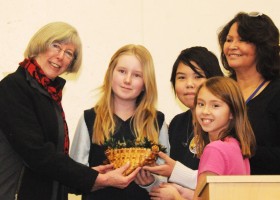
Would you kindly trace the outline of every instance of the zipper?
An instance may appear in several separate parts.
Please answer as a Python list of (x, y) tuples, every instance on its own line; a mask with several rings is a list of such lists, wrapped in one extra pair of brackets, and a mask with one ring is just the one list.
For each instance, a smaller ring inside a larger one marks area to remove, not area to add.
[(25, 169), (25, 167), (23, 166), (20, 173), (19, 180), (17, 184), (15, 196), (15, 200), (18, 200), (19, 191), (21, 186), (23, 176)]

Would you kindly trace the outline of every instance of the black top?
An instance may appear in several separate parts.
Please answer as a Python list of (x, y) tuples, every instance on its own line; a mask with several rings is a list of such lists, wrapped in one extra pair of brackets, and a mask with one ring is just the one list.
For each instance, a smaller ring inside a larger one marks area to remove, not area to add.
[(248, 109), (248, 114), (254, 133), (256, 137), (257, 145), (257, 150), (255, 156), (250, 160), (251, 170), (251, 174), (280, 174), (280, 80), (276, 80), (270, 82), (266, 88), (258, 95), (247, 103)]
[(88, 167), (74, 161), (67, 155), (63, 154), (63, 146), (59, 145), (64, 139), (63, 121), (60, 109), (58, 105), (38, 83), (26, 72), (24, 68), (19, 67), (17, 71), (4, 78), (0, 83), (0, 167), (0, 198), (5, 200), (14, 199), (17, 193), (18, 199), (25, 200), (63, 200), (67, 199), (67, 186), (77, 189), (83, 192), (90, 192), (98, 173)]
[[(140, 187), (133, 181), (129, 186), (123, 189), (120, 189), (112, 187), (107, 187), (103, 189), (98, 190), (94, 192), (89, 195), (83, 195), (82, 198), (84, 200), (109, 200), (107, 199), (114, 200), (146, 200), (150, 199), (148, 192), (144, 189)], [(130, 118), (125, 121), (115, 115), (114, 114), (116, 126), (116, 130), (113, 136), (116, 140), (123, 140), (121, 139), (130, 140), (135, 139), (135, 135), (133, 130), (133, 126), (131, 118)], [(90, 151), (89, 156), (89, 163), (90, 167), (97, 166), (103, 164), (106, 159), (105, 153), (105, 148), (104, 146), (91, 143)], [(92, 139), (92, 130), (95, 118), (95, 113), (93, 109), (89, 109), (84, 112), (85, 121), (90, 135), (90, 139)], [(164, 114), (158, 111), (157, 114), (157, 119), (160, 128), (162, 126), (164, 119)]]
[(191, 141), (194, 135), (193, 136), (192, 115), (191, 110), (187, 110), (189, 111), (182, 113), (175, 116), (170, 123), (169, 128), (170, 153), (170, 157), (180, 162), (186, 166), (194, 170), (198, 169), (199, 160), (196, 156), (196, 155), (191, 152), (189, 148), (190, 141)]

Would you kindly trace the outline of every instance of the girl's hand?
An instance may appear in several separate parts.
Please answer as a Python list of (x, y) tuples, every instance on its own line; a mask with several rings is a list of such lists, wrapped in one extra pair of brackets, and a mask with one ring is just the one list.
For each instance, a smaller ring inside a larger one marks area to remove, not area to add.
[[(140, 167), (136, 169), (130, 174), (126, 176), (123, 175), (125, 171), (129, 168), (130, 164), (128, 163), (123, 166), (117, 169), (107, 171), (105, 174), (99, 173), (95, 181), (95, 183), (93, 189), (94, 190), (106, 187), (110, 187), (109, 186), (118, 188), (122, 189), (128, 186), (136, 177), (138, 173), (141, 168)], [(105, 165), (106, 167), (105, 166), (106, 170), (108, 166), (109, 169), (109, 166)]]
[(176, 161), (171, 158), (166, 154), (162, 152), (159, 152), (158, 155), (161, 158), (165, 161), (165, 163), (161, 165), (151, 166), (144, 166), (143, 169), (149, 171), (153, 173), (167, 177), (171, 177), (170, 176), (173, 170), (176, 163)]
[(147, 171), (143, 169), (141, 169), (137, 175), (135, 181), (135, 183), (141, 186), (146, 186), (152, 184), (155, 180), (154, 176), (148, 171)]
[(162, 183), (162, 184), (158, 186), (153, 188), (149, 194), (151, 196), (151, 200), (182, 200), (184, 199), (180, 194), (176, 188), (171, 185), (173, 184), (167, 183)]

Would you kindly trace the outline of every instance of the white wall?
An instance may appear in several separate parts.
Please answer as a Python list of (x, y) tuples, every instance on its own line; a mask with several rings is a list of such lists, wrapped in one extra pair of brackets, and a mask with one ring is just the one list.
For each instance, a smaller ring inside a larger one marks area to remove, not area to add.
[(260, 11), (269, 15), (280, 28), (279, 0), (160, 0), (73, 0), (0, 0), (0, 28), (1, 32), (0, 43), (0, 54), (1, 58), (0, 71), (0, 79), (17, 68), (18, 64), (23, 58), (23, 53), (30, 38), (40, 27), (52, 21), (65, 21), (75, 26), (79, 32), (83, 43), (84, 57), (82, 69), (78, 75), (66, 75), (67, 82), (64, 92), (63, 103), (70, 131), (70, 139), (72, 139), (77, 122), (84, 109), (92, 107), (96, 101), (97, 96), (94, 90), (101, 85), (110, 57), (120, 47), (128, 43), (142, 44), (148, 48), (153, 56), (155, 64), (159, 96), (158, 109), (164, 112), (168, 124), (174, 115), (181, 112), (185, 109), (176, 102), (169, 80), (173, 63), (181, 50), (185, 48), (197, 45), (205, 46), (219, 57), (219, 50), (217, 40), (217, 30), (232, 18), (238, 11)]

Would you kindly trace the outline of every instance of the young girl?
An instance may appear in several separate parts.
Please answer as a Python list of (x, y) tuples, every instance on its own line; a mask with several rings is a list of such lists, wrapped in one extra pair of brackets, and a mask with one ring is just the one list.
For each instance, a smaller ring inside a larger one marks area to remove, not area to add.
[[(165, 161), (164, 165), (153, 167), (144, 167), (146, 170), (169, 177), (169, 181), (195, 190), (197, 179), (197, 172), (199, 160), (196, 156), (195, 149), (191, 147), (190, 143), (193, 142), (193, 124), (194, 98), (198, 87), (209, 78), (215, 76), (223, 76), (217, 57), (205, 47), (195, 46), (196, 47), (187, 48), (181, 51), (174, 64), (171, 75), (171, 81), (174, 92), (176, 96), (189, 110), (179, 114), (174, 117), (169, 125), (169, 139), (171, 148), (170, 151), (170, 157), (162, 153), (159, 154)], [(160, 192), (158, 189), (154, 188), (159, 194)]]
[(196, 123), (195, 130), (197, 137), (197, 154), (200, 159), (198, 174), (198, 184), (201, 184), (204, 178), (208, 175), (250, 175), (250, 167), (248, 158), (249, 158), (254, 154), (255, 148), (255, 138), (249, 121), (247, 116), (246, 107), (242, 94), (236, 82), (229, 78), (216, 77), (208, 80), (199, 88), (195, 99), (196, 109)]
[[(164, 122), (164, 114), (156, 110), (157, 92), (153, 61), (149, 51), (144, 47), (140, 45), (127, 45), (120, 48), (112, 57), (106, 73), (103, 85), (101, 88), (102, 94), (95, 107), (85, 111), (79, 122), (71, 149), (70, 155), (76, 160), (92, 167), (102, 164), (106, 160), (104, 142), (107, 139), (113, 138), (120, 141), (137, 139), (141, 141), (145, 137), (154, 142), (159, 143), (166, 147), (169, 153), (169, 144), (168, 139), (167, 126)], [(90, 195), (83, 195), (83, 199), (118, 199), (122, 200), (129, 199), (137, 199), (142, 200), (149, 199), (148, 192), (134, 182), (124, 189), (120, 189), (111, 187), (103, 188), (94, 192)], [(144, 175), (149, 182), (151, 188), (157, 181), (157, 177), (149, 173)], [(138, 176), (142, 177), (143, 173)]]
[[(255, 138), (247, 116), (246, 107), (242, 94), (236, 82), (230, 78), (224, 77), (214, 77), (209, 79), (198, 88), (197, 95), (195, 99), (195, 124), (196, 146), (197, 155), (200, 159), (198, 173), (198, 179), (197, 187), (198, 189), (203, 183), (207, 175), (250, 175), (250, 171), (249, 158), (255, 153)], [(180, 196), (176, 190), (172, 195), (174, 199), (193, 199), (192, 196), (185, 197)], [(198, 199), (198, 191), (195, 190), (194, 195), (194, 199)]]

